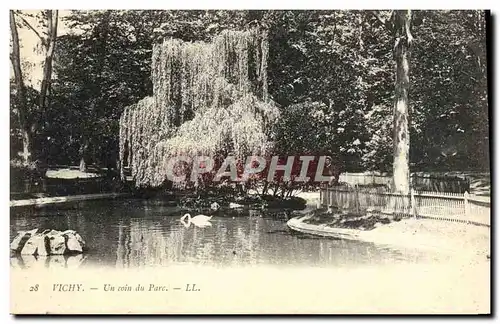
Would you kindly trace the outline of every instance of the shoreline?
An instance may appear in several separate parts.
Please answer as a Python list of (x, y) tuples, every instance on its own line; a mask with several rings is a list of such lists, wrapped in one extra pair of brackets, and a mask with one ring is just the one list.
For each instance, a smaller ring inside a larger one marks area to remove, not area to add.
[[(381, 226), (370, 231), (330, 227), (325, 224), (316, 225), (303, 222), (304, 220), (308, 219), (308, 215), (302, 215), (291, 219), (287, 222), (287, 226), (294, 231), (312, 235), (341, 239), (354, 240), (367, 242), (385, 246), (400, 248), (413, 248), (446, 252), (465, 258), (470, 258), (487, 261), (490, 256), (490, 251), (489, 228), (450, 222), (424, 219), (404, 219), (399, 222)], [(450, 227), (448, 231), (443, 231), (443, 227)], [(475, 226), (475, 228), (467, 229), (467, 226)]]
[(490, 248), (491, 243), (490, 238), (491, 227), (479, 226), (470, 224), (422, 218), (406, 218), (399, 221), (377, 227), (371, 230), (365, 230), (330, 227), (326, 224), (311, 224), (303, 222), (312, 217), (310, 213), (319, 201), (319, 194), (308, 193), (301, 198), (306, 199), (308, 208), (302, 211), (299, 216), (292, 218), (287, 222), (287, 226), (294, 231), (312, 235), (341, 239), (356, 240), (387, 246), (403, 248), (412, 248), (427, 249), (436, 251), (450, 252), (460, 257), (477, 258), (488, 261), (491, 253)]
[(81, 195), (61, 196), (55, 197), (35, 198), (31, 199), (11, 200), (10, 203), (10, 207), (35, 206), (42, 206), (52, 204), (64, 203), (68, 202), (85, 201), (90, 200), (107, 199), (112, 198), (112, 199), (124, 197), (130, 195), (127, 193), (100, 193), (98, 194), (85, 194)]

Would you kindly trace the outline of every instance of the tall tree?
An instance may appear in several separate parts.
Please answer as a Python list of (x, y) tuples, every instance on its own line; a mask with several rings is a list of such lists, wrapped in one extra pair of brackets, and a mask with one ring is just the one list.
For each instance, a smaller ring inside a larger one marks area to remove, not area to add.
[[(22, 134), (23, 144), (23, 151), (22, 155), (24, 163), (28, 163), (33, 159), (35, 138), (38, 133), (43, 129), (40, 125), (47, 107), (47, 99), (50, 89), (52, 74), (52, 66), (53, 56), (57, 38), (58, 10), (45, 10), (34, 13), (10, 10), (10, 23), (12, 39), (12, 50), (11, 61), (12, 61), (17, 90), (16, 97), (16, 105)], [(44, 57), (42, 65), (43, 72), (38, 100), (38, 106), (39, 118), (30, 115), (34, 115), (36, 110), (32, 109), (28, 106), (26, 88), (22, 74), (20, 50), (20, 41), (18, 31), (19, 27), (28, 29), (33, 32), (40, 42)]]
[(22, 139), (23, 145), (23, 150), (21, 155), (25, 164), (29, 164), (31, 162), (32, 152), (32, 138), (27, 118), (28, 110), (27, 103), (26, 90), (22, 74), (20, 52), (20, 45), (17, 25), (14, 11), (10, 9), (10, 26), (12, 38), (12, 52), (10, 57), (13, 67), (17, 94), (16, 95), (18, 116)]
[(410, 70), (410, 54), (413, 37), (411, 33), (411, 10), (395, 10), (390, 13), (390, 18), (384, 19), (379, 12), (371, 12), (373, 16), (393, 34), (394, 40), (394, 45), (393, 52), (395, 63), (395, 82), (394, 95), (393, 118), (393, 184), (392, 188), (394, 192), (405, 194), (409, 194), (410, 190), (410, 134), (409, 130), (410, 116), (409, 106)]
[(396, 72), (394, 107), (393, 136), (393, 143), (394, 147), (393, 156), (393, 191), (403, 194), (409, 194), (410, 188), (410, 165), (409, 156), (410, 144), (409, 121), (409, 108), (410, 66), (409, 61), (410, 53), (410, 49), (413, 38), (410, 31), (411, 25), (411, 10), (398, 10), (394, 12), (393, 25), (395, 41), (394, 50), (395, 50)]

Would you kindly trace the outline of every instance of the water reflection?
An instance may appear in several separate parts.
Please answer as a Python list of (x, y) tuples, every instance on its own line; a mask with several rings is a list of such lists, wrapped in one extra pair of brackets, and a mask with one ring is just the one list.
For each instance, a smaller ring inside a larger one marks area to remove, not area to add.
[(55, 269), (60, 268), (75, 269), (79, 268), (84, 261), (86, 257), (82, 254), (78, 254), (76, 255), (71, 255), (67, 256), (63, 255), (41, 256), (25, 255), (18, 255), (11, 257), (10, 262), (12, 268), (25, 269), (48, 268)]
[[(119, 201), (85, 202), (69, 206), (54, 206), (38, 209), (11, 209), (11, 240), (19, 230), (35, 228), (50, 228), (58, 230), (74, 229), (80, 233), (87, 242), (89, 249), (84, 258), (77, 262), (50, 256), (43, 262), (44, 266), (55, 267), (59, 266), (68, 267), (73, 264), (108, 266), (121, 268), (155, 266), (166, 266), (177, 263), (209, 264), (219, 266), (256, 265), (260, 264), (284, 266), (354, 267), (364, 265), (400, 262), (418, 262), (423, 259), (428, 259), (430, 255), (414, 251), (401, 251), (381, 248), (372, 244), (350, 241), (329, 239), (291, 233), (286, 226), (286, 219), (290, 216), (282, 212), (243, 211), (239, 210), (216, 214), (210, 221), (212, 226), (202, 228), (195, 226), (186, 227), (179, 221), (182, 211), (164, 204), (139, 200), (123, 200)], [(13, 266), (28, 267), (39, 263), (23, 256), (22, 262), (10, 259)]]

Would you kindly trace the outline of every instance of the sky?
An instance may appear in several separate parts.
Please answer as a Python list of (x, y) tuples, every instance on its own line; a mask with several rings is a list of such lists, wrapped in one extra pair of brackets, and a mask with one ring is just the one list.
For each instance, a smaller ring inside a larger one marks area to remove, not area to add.
[[(33, 87), (38, 90), (40, 89), (42, 74), (43, 76), (43, 68), (42, 64), (45, 53), (40, 51), (40, 40), (36, 34), (26, 26), (22, 28), (18, 28), (18, 32), (20, 41), (20, 52), (24, 78), (25, 78), (25, 84)], [(69, 15), (70, 11), (66, 10), (59, 10), (58, 29), (58, 35), (63, 35), (69, 32), (69, 29), (63, 18)], [(34, 18), (26, 17), (26, 19), (39, 33), (43, 32), (43, 28), (38, 26)], [(24, 13), (36, 14), (40, 12), (39, 10), (23, 10)], [(10, 65), (11, 78), (13, 78), (13, 69)]]

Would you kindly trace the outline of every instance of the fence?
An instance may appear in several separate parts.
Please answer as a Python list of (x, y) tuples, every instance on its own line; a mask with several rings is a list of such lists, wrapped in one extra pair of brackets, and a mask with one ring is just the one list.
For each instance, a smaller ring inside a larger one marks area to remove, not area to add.
[(392, 180), (391, 176), (373, 174), (363, 173), (350, 173), (346, 172), (339, 175), (339, 182), (346, 183), (352, 185), (383, 185), (390, 187)]
[(466, 192), (464, 194), (454, 193), (420, 192), (412, 190), (410, 195), (402, 195), (389, 192), (384, 188), (361, 188), (357, 187), (353, 188), (343, 187), (325, 187), (320, 189), (320, 201), (322, 206), (332, 207), (357, 213), (364, 213), (369, 212), (395, 215), (403, 217), (428, 218), (469, 223), (490, 226), (490, 202), (489, 197), (483, 197), (471, 195)]
[[(439, 176), (419, 173), (415, 173), (410, 175), (412, 186), (418, 190), (438, 192), (452, 192), (463, 193), (470, 190), (470, 183), (469, 179), (456, 176)], [(390, 189), (392, 182), (392, 176), (367, 173), (352, 173), (344, 172), (339, 177), (339, 182), (346, 183), (353, 186), (385, 186)]]

